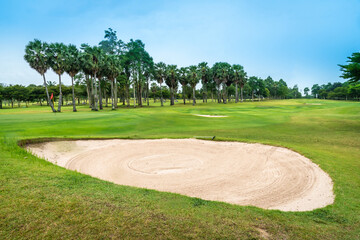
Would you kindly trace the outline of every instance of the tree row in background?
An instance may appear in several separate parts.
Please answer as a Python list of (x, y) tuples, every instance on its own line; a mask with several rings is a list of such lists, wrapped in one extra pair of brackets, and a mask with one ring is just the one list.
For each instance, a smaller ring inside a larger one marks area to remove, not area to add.
[[(38, 40), (30, 41), (26, 47), (24, 58), (29, 64), (34, 69), (42, 76), (45, 93), (38, 95), (43, 97), (54, 112), (60, 112), (63, 103), (64, 89), (62, 82), (62, 76), (67, 73), (72, 79), (71, 94), (73, 111), (76, 111), (76, 99), (84, 98), (75, 88), (76, 84), (86, 90), (87, 102), (93, 111), (103, 109), (104, 98), (107, 105), (109, 96), (110, 98), (112, 109), (118, 108), (119, 99), (125, 105), (130, 106), (130, 98), (134, 99), (134, 107), (141, 106), (145, 103), (149, 105), (150, 98), (159, 99), (163, 107), (165, 95), (169, 92), (170, 105), (174, 105), (175, 99), (181, 96), (185, 105), (190, 89), (193, 106), (200, 97), (205, 104), (210, 96), (219, 103), (227, 103), (233, 99), (236, 103), (244, 101), (244, 97), (260, 100), (264, 98), (296, 98), (301, 97), (298, 87), (289, 88), (284, 80), (275, 81), (270, 77), (263, 79), (253, 76), (247, 76), (243, 66), (236, 64), (232, 65), (225, 62), (217, 62), (211, 67), (205, 62), (187, 67), (178, 67), (174, 65), (168, 65), (162, 62), (156, 63), (145, 49), (145, 44), (140, 40), (131, 40), (127, 44), (117, 38), (116, 32), (109, 28), (105, 33), (104, 40), (100, 42), (98, 46), (81, 45), (80, 50), (73, 44), (53, 43), (49, 44)], [(50, 96), (46, 74), (50, 68), (58, 75), (58, 90), (51, 89), (52, 97)], [(6, 95), (0, 98), (12, 101), (17, 98)], [(202, 86), (199, 90), (195, 88), (200, 81)], [(56, 98), (59, 108), (55, 109), (54, 102)], [(24, 94), (23, 99), (25, 101), (25, 96), (33, 96)], [(154, 86), (154, 82), (158, 84), (158, 88)]]
[(309, 94), (310, 90), (309, 88), (305, 88), (304, 91), (306, 97), (311, 97), (323, 99), (344, 100), (360, 100), (360, 83), (354, 82), (346, 82), (342, 83), (340, 82), (334, 82), (336, 83), (331, 83), (320, 85), (318, 84), (314, 84), (311, 89), (311, 95)]

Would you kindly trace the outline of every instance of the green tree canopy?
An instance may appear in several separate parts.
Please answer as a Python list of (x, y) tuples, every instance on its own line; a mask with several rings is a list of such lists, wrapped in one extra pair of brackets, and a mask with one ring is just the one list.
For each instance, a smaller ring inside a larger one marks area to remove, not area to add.
[(348, 64), (344, 65), (339, 65), (343, 73), (341, 76), (342, 78), (347, 79), (352, 83), (360, 81), (360, 52), (355, 52), (357, 53), (353, 53), (352, 56), (348, 57)]

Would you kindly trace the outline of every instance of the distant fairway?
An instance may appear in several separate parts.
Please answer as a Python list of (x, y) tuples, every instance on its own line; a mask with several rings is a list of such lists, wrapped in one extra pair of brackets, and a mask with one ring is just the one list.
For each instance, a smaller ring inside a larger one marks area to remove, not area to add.
[[(159, 103), (151, 103), (151, 107), (135, 108), (120, 108), (111, 112), (111, 107), (99, 112), (92, 112), (85, 106), (78, 107), (79, 112), (73, 113), (71, 107), (63, 107), (62, 113), (51, 113), (49, 107), (38, 107), (7, 109), (0, 110), (0, 238), (140, 238), (225, 238), (254, 239), (264, 236), (264, 231), (273, 239), (360, 239), (360, 102), (352, 102), (309, 100), (302, 100), (286, 100), (222, 104), (211, 103), (192, 106), (178, 103), (170, 108), (168, 101), (163, 108)], [(207, 201), (175, 194), (117, 185), (64, 169), (48, 162), (34, 157), (16, 145), (16, 140), (34, 138), (191, 138), (195, 136), (216, 136), (216, 140), (224, 140), (261, 143), (286, 147), (300, 153), (310, 159), (328, 173), (334, 182), (335, 203), (325, 208), (307, 212), (285, 212)], [(226, 116), (228, 117), (200, 117), (196, 115)]]

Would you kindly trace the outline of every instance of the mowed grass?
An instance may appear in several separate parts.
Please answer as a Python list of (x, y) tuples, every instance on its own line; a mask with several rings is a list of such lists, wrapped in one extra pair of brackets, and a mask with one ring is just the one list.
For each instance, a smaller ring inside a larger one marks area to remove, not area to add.
[[(73, 113), (71, 107), (65, 107), (62, 113), (52, 114), (49, 107), (36, 107), (0, 110), (0, 239), (33, 238), (44, 238), (49, 239), (60, 238), (83, 239), (100, 238), (165, 239), (191, 238), (224, 239), (360, 239), (360, 103), (317, 100), (280, 100), (274, 101), (221, 104), (212, 103), (204, 104), (200, 102), (195, 106), (179, 104), (170, 107), (168, 101), (163, 108), (156, 103), (150, 106), (137, 109), (122, 107), (113, 112), (109, 107), (99, 112), (91, 112), (87, 106), (78, 107), (79, 112)], [(117, 185), (59, 167), (41, 159), (36, 158), (17, 146), (17, 140), (23, 139), (52, 137), (69, 138), (190, 138), (195, 136), (216, 136), (217, 140), (257, 142), (291, 148), (311, 159), (330, 175), (334, 182), (335, 203), (322, 209), (306, 212), (284, 212), (203, 200), (170, 193)], [(208, 118), (196, 116), (193, 114), (226, 115), (226, 118)]]

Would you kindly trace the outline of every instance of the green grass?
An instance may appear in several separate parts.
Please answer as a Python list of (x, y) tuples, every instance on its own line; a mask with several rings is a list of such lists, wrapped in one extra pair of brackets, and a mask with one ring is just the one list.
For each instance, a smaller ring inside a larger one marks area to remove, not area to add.
[[(178, 104), (174, 106), (159, 107), (159, 102), (143, 108), (121, 108), (114, 111), (108, 108), (100, 112), (91, 112), (87, 106), (78, 107), (79, 112), (73, 114), (70, 107), (65, 107), (62, 113), (52, 114), (49, 107), (37, 107), (8, 109), (0, 110), (0, 239), (35, 238), (44, 238), (48, 239), (61, 238), (81, 239), (88, 238), (117, 238), (153, 239), (196, 238), (257, 239), (261, 237), (259, 229), (265, 230), (273, 239), (360, 239), (360, 102), (348, 102), (312, 100), (286, 100), (235, 104), (200, 103), (196, 106)], [(284, 212), (215, 202), (174, 194), (117, 185), (64, 169), (33, 156), (17, 146), (17, 141), (21, 139), (54, 137), (65, 138), (185, 138), (196, 136), (215, 136), (219, 140), (258, 142), (291, 148), (311, 159), (330, 175), (334, 182), (335, 204), (309, 212)], [(209, 118), (194, 116), (193, 114), (225, 115), (230, 117), (224, 118)], [(320, 103), (323, 105), (312, 105), (304, 103)]]

